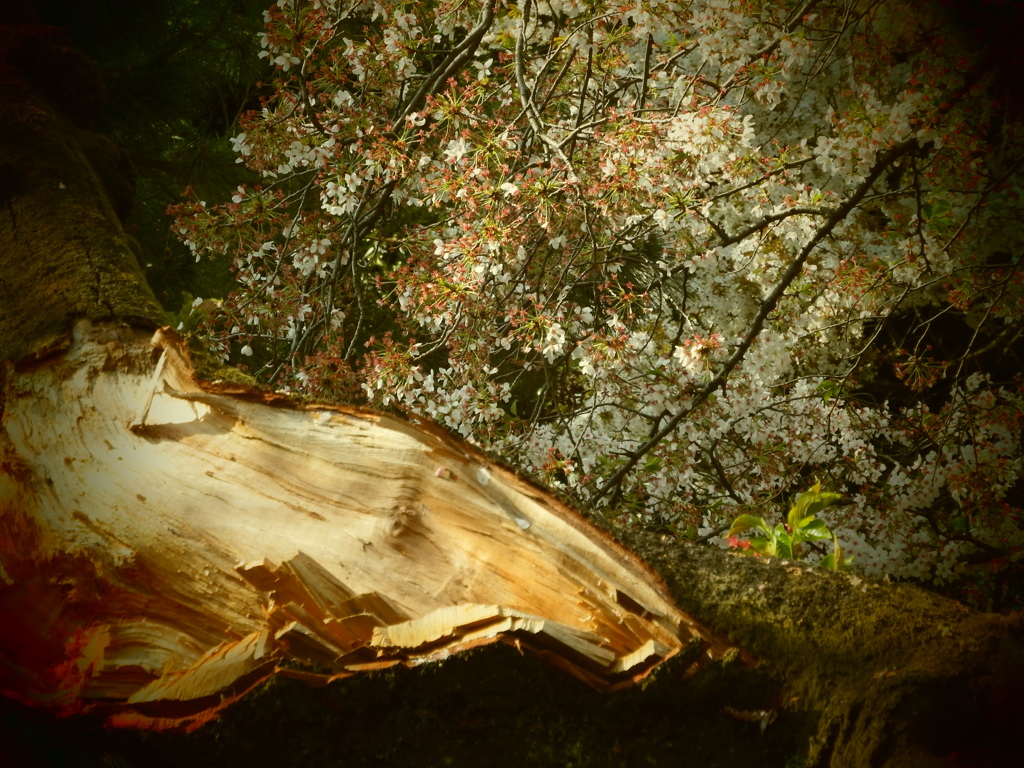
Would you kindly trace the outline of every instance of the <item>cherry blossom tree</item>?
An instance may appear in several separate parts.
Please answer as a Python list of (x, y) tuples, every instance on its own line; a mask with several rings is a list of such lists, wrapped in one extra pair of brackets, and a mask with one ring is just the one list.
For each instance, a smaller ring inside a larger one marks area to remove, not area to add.
[(959, 33), (941, 7), (906, 0), (470, 1), (281, 0), (266, 12), (261, 52), (273, 70), (273, 95), (243, 120), (233, 147), (262, 183), (239, 187), (229, 203), (190, 202), (176, 208), (178, 232), (197, 256), (229, 260), (239, 288), (221, 302), (196, 300), (208, 346), (277, 387), (321, 398), (355, 398), (429, 417), (591, 509), (715, 543), (740, 512), (771, 516), (816, 479), (848, 500), (821, 513), (862, 572), (944, 583), (1012, 574), (1024, 543), (1020, 497), (1024, 394), (1013, 356), (1023, 327), (1021, 140), (1014, 114), (1000, 100), (997, 54)]

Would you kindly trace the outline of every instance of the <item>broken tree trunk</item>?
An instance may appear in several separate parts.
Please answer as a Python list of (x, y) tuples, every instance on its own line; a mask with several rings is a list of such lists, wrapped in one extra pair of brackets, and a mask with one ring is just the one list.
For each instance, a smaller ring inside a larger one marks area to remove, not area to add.
[[(1020, 708), (1024, 676), (1018, 619), (984, 615), (910, 587), (873, 583), (796, 564), (760, 562), (645, 535), (631, 542), (665, 577), (672, 599), (645, 565), (554, 499), (434, 427), (356, 409), (295, 404), (245, 387), (196, 381), (174, 332), (157, 331), (162, 319), (108, 198), (118, 179), (101, 181), (93, 166), (110, 161), (116, 150), (61, 116), (52, 99), (76, 99), (63, 110), (87, 113), (91, 89), (82, 79), (62, 90), (47, 82), (47, 100), (14, 64), (11, 37), (1, 38), (0, 101), (7, 112), (0, 130), (0, 586), (0, 692), (62, 712), (93, 710), (119, 723), (160, 727), (196, 725), (275, 670), (313, 682), (392, 664), (416, 664), (497, 639), (527, 647), (598, 687), (624, 686), (686, 647), (696, 662), (729, 649), (697, 620), (732, 638), (762, 663), (754, 673), (776, 691), (762, 702), (738, 704), (751, 678), (743, 678), (720, 712), (730, 729), (759, 728), (786, 721), (806, 765), (955, 765), (950, 755), (1024, 726)], [(662, 676), (651, 692), (670, 702), (681, 682)], [(648, 730), (681, 719), (674, 714), (634, 725)], [(89, 73), (88, 66), (61, 66), (59, 71)], [(680, 717), (695, 717), (692, 703)]]
[(677, 609), (642, 563), (551, 497), (436, 428), (353, 408), (293, 406), (277, 395), (225, 393), (197, 384), (172, 332), (146, 333), (80, 320), (66, 348), (8, 371), (5, 392), (0, 558), (5, 626), (19, 628), (5, 638), (11, 668), (2, 686), (63, 710), (109, 710), (112, 722), (161, 728), (199, 722), (289, 661), (316, 666), (329, 676), (434, 660), (499, 638), (529, 648), (599, 688), (632, 682), (697, 638), (715, 655), (728, 648)]
[(0, 230), (4, 245), (0, 327), (3, 349), (0, 515), (0, 623), (4, 627), (0, 689), (63, 712), (101, 709), (115, 722), (161, 728), (197, 724), (285, 664), (313, 665), (328, 679), (400, 663), (414, 665), (499, 639), (530, 649), (597, 687), (614, 687), (637, 680), (695, 639), (710, 656), (729, 648), (676, 608), (652, 573), (640, 561), (552, 497), (436, 427), (352, 408), (294, 405), (282, 397), (238, 386), (198, 382), (173, 330), (153, 331), (157, 311), (92, 166), (81, 152), (80, 131), (23, 82), (7, 81), (1, 97), (11, 110), (4, 135), (9, 179)]

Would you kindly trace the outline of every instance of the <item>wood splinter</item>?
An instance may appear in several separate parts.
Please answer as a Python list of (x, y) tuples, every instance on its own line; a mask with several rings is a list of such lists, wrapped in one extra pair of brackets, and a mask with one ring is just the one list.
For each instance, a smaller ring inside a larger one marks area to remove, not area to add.
[(731, 647), (676, 608), (655, 576), (640, 561), (559, 501), (438, 428), (356, 408), (295, 405), (258, 391), (232, 392), (196, 380), (176, 334), (165, 328), (151, 338), (127, 327), (79, 321), (67, 348), (42, 364), (12, 369), (5, 382), (0, 499), (4, 510), (0, 532), (0, 620), (13, 631), (0, 681), (7, 693), (64, 712), (94, 710), (107, 714), (110, 723), (161, 729), (196, 726), (287, 663), (329, 670), (332, 678), (399, 664), (416, 665), (499, 640), (530, 649), (598, 688), (613, 689), (634, 682), (699, 638), (705, 659), (719, 656)]

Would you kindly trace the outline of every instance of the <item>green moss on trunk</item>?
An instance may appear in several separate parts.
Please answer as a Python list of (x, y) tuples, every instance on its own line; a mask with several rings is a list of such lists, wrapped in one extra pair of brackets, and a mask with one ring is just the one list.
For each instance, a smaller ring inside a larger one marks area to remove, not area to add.
[(163, 314), (141, 272), (131, 245), (110, 203), (108, 193), (82, 145), (95, 148), (97, 141), (82, 141), (89, 136), (61, 114), (28, 82), (20, 77), (16, 63), (9, 61), (8, 50), (0, 52), (0, 103), (5, 104), (0, 129), (0, 279), (0, 358), (13, 360), (44, 351), (67, 335), (70, 318), (84, 316), (95, 320), (115, 318), (155, 325), (163, 321)]
[(1022, 617), (978, 613), (962, 605), (910, 585), (871, 581), (851, 574), (837, 573), (802, 563), (746, 557), (647, 534), (623, 532), (627, 543), (664, 578), (678, 604), (758, 658), (758, 668), (777, 683), (776, 701), (782, 709), (805, 714), (808, 766), (927, 766), (952, 756), (1005, 743), (1024, 717), (1024, 655), (1019, 642), (1024, 630)]

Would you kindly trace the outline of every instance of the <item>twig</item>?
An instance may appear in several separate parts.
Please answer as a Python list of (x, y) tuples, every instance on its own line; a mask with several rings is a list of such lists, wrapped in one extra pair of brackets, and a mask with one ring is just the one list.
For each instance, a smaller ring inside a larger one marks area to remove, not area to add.
[(788, 288), (800, 274), (806, 260), (815, 247), (835, 229), (864, 198), (880, 175), (894, 162), (909, 151), (919, 146), (917, 140), (913, 139), (894, 146), (880, 156), (867, 177), (853, 194), (834, 210), (822, 226), (789, 265), (773, 291), (763, 302), (747, 333), (721, 369), (697, 394), (688, 406), (682, 409), (654, 436), (633, 452), (626, 461), (591, 497), (591, 502), (597, 502), (620, 484), (641, 459), (676, 429), (683, 420), (701, 405), (717, 390), (723, 387), (763, 328), (768, 317), (776, 307)]

